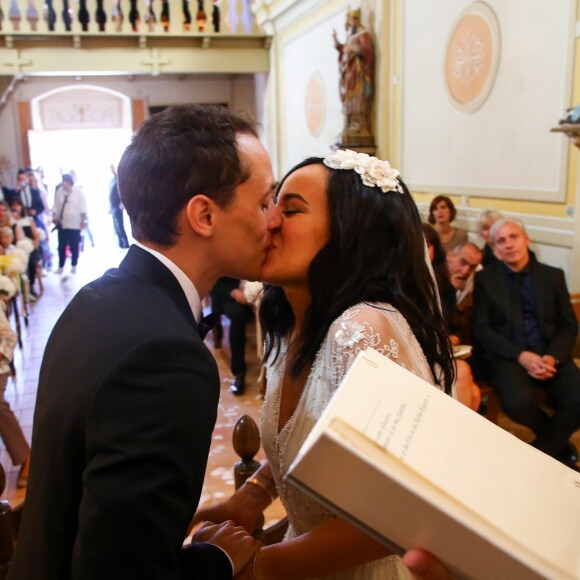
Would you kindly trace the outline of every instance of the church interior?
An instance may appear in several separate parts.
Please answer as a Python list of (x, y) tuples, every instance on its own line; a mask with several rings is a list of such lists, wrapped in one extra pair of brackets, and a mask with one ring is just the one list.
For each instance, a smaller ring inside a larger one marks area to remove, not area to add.
[[(257, 120), (262, 141), (271, 156), (277, 179), (304, 157), (327, 154), (333, 147), (350, 148), (386, 159), (400, 171), (426, 221), (431, 201), (440, 194), (452, 200), (458, 213), (453, 224), (467, 231), (468, 240), (483, 248), (479, 216), (489, 208), (525, 223), (536, 259), (564, 271), (567, 287), (580, 319), (580, 124), (566, 112), (580, 103), (580, 0), (556, 0), (547, 9), (545, 0), (360, 0), (353, 6), (352, 0), (144, 0), (81, 0), (69, 5), (68, 0), (11, 0), (0, 7), (0, 167), (3, 187), (14, 187), (18, 168), (42, 168), (50, 199), (61, 175), (73, 169), (85, 194), (93, 240), (85, 237), (77, 274), (62, 278), (45, 268), (40, 275), (38, 299), (18, 303), (20, 345), (15, 347), (14, 368), (5, 396), (30, 442), (39, 371), (46, 341), (59, 315), (81, 286), (118, 264), (124, 254), (115, 241), (107, 197), (111, 170), (143, 120), (171, 105), (186, 103), (218, 104), (247, 113)], [(260, 332), (253, 317), (248, 323), (246, 391), (240, 396), (233, 396), (227, 318), (222, 316), (225, 339), (218, 349), (211, 332), (205, 341), (217, 360), (221, 379), (221, 400), (201, 502), (219, 501), (234, 491), (234, 466), (241, 458), (233, 449), (232, 436), (237, 419), (247, 414), (259, 425), (263, 384), (259, 356)], [(364, 130), (349, 131), (337, 46), (347, 40), (345, 20), (354, 8), (371, 41), (373, 58), (366, 104)], [(26, 488), (17, 486), (19, 471), (0, 442), (0, 461), (7, 475), (2, 497), (13, 510), (26, 503)], [(500, 408), (494, 422), (526, 442), (533, 440), (532, 431), (508, 418)], [(265, 512), (266, 527), (284, 518), (283, 508), (278, 500)], [(483, 390), (485, 405), (498, 405), (492, 389)], [(571, 439), (580, 450), (580, 429)], [(580, 366), (580, 341), (574, 353)], [(264, 459), (261, 449), (249, 459)], [(56, 237), (49, 237), (56, 252)]]

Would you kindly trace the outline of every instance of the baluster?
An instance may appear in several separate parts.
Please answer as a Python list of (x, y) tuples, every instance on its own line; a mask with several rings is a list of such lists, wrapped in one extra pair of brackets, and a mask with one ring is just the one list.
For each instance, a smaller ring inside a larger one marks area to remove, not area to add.
[[(234, 427), (232, 438), (234, 451), (242, 459), (236, 463), (234, 467), (234, 478), (236, 491), (261, 465), (260, 462), (254, 459), (260, 448), (260, 436), (258, 428), (254, 420), (248, 415), (244, 415), (239, 418)], [(263, 526), (264, 522), (263, 514), (256, 524), (256, 530), (260, 530)]]
[(56, 12), (53, 6), (53, 0), (45, 0), (44, 2), (43, 15), (43, 19), (45, 22), (47, 29), (52, 32), (55, 30), (56, 16)]
[(228, 5), (227, 26), (230, 33), (234, 33), (238, 32), (239, 17), (238, 14), (238, 0), (228, 0)]
[[(53, 31), (56, 33), (61, 33), (65, 32), (65, 24), (61, 14), (61, 5), (60, 1), (52, 0), (50, 8), (47, 13), (48, 23), (52, 21), (53, 27)], [(51, 9), (54, 13), (54, 16), (51, 21)]]
[(114, 24), (114, 28), (115, 32), (122, 32), (124, 20), (124, 14), (122, 10), (121, 4), (121, 0), (113, 0), (113, 7), (111, 13), (111, 19)]
[(191, 20), (192, 22), (191, 14), (189, 8), (189, 0), (182, 0), (183, 27), (183, 32), (189, 32), (191, 28)]
[(204, 0), (198, 0), (198, 8), (196, 16), (197, 27), (199, 33), (204, 33), (206, 28), (207, 18), (204, 8)]
[(145, 0), (147, 8), (144, 19), (147, 26), (149, 32), (154, 32), (156, 26), (157, 18), (154, 9), (153, 0)]
[(28, 6), (26, 12), (26, 19), (29, 23), (31, 31), (36, 31), (39, 19), (39, 14), (34, 4), (34, 0), (28, 0)]
[(97, 4), (97, 8), (95, 14), (95, 20), (98, 26), (99, 32), (105, 32), (105, 25), (107, 21), (107, 15), (104, 9), (104, 0), (96, 0)]
[(77, 15), (79, 24), (80, 23), (82, 31), (87, 32), (90, 19), (90, 16), (86, 4), (87, 0), (79, 0), (79, 10)]
[(133, 32), (138, 32), (139, 28), (140, 20), (140, 16), (137, 5), (137, 0), (130, 0), (129, 22), (131, 23), (131, 27)]
[(20, 9), (18, 5), (18, 0), (10, 0), (9, 19), (12, 23), (12, 31), (20, 31), (21, 14)]
[(220, 32), (220, 0), (214, 0), (212, 10), (212, 18), (213, 30), (216, 34)]
[(65, 29), (68, 32), (70, 32), (72, 28), (71, 24), (71, 10), (69, 7), (69, 0), (63, 0), (63, 4), (62, 17)]
[(241, 9), (242, 9), (241, 21), (242, 27), (243, 32), (247, 34), (252, 34), (253, 17), (250, 5), (252, 0), (243, 0)]
[(162, 0), (162, 4), (161, 21), (163, 28), (164, 32), (169, 32), (170, 23), (169, 0)]
[(169, 0), (169, 32), (172, 34), (181, 34), (183, 31), (183, 4), (182, 6), (183, 0)]

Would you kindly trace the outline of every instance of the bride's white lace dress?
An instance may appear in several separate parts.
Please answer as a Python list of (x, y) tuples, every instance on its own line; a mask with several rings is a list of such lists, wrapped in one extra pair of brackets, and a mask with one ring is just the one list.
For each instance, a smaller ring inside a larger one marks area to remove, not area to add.
[[(261, 428), (263, 445), (282, 501), (286, 509), (289, 521), (288, 539), (303, 534), (334, 515), (315, 501), (285, 482), (283, 478), (301, 446), (340, 383), (345, 373), (359, 351), (372, 348), (387, 356), (429, 382), (434, 382), (426, 360), (419, 345), (406, 321), (398, 311), (388, 304), (368, 304), (364, 303), (350, 308), (334, 321), (318, 352), (294, 414), (278, 433), (282, 381), (286, 362), (286, 347), (285, 343), (278, 358), (267, 370), (267, 389)], [(347, 580), (381, 580), (410, 578), (409, 572), (398, 557), (393, 556), (324, 578)], [(361, 493), (368, 493), (372, 490), (357, 490)]]

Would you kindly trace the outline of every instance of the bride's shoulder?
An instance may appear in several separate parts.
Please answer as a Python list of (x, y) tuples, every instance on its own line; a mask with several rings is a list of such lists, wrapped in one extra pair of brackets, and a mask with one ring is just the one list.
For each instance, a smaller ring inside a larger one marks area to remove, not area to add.
[(382, 323), (385, 319), (398, 318), (400, 314), (397, 309), (388, 303), (371, 302), (363, 302), (350, 307), (341, 314), (334, 322), (338, 324), (353, 321), (363, 323), (368, 323), (371, 325), (378, 323)]
[(331, 336), (335, 336), (347, 330), (351, 332), (356, 331), (365, 335), (372, 335), (376, 334), (385, 337), (407, 337), (411, 332), (409, 325), (402, 315), (395, 307), (388, 303), (378, 302), (371, 303), (366, 302), (354, 305), (343, 312), (334, 322), (331, 326), (330, 331)]

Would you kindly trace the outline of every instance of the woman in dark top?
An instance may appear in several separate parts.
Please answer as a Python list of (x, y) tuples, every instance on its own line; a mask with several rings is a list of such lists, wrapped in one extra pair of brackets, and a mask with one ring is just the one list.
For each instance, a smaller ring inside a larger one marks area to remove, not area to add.
[[(434, 272), (439, 292), (443, 315), (452, 345), (457, 346), (460, 342), (460, 338), (456, 333), (460, 333), (461, 327), (457, 315), (456, 290), (451, 283), (446, 261), (446, 255), (441, 244), (440, 239), (435, 229), (428, 224), (423, 224), (423, 230), (431, 262)], [(481, 403), (481, 391), (473, 379), (472, 373), (468, 363), (463, 360), (455, 360), (456, 372), (456, 379), (454, 385), (456, 396), (458, 400), (473, 410), (477, 411)]]
[(429, 253), (430, 260), (434, 271), (441, 301), (444, 319), (446, 323), (448, 332), (452, 334), (454, 315), (456, 308), (456, 291), (451, 283), (446, 261), (446, 256), (444, 252), (438, 235), (434, 228), (428, 224), (423, 224), (423, 229)]
[(34, 250), (29, 255), (27, 274), (30, 286), (30, 293), (32, 297), (38, 296), (34, 289), (34, 284), (36, 279), (37, 269), (37, 265), (40, 260), (40, 254), (39, 250), (40, 242), (40, 238), (39, 233), (33, 218), (29, 216), (27, 210), (22, 201), (19, 197), (14, 197), (10, 205), (11, 212), (15, 225), (21, 228), (25, 237), (31, 240), (34, 246)]

